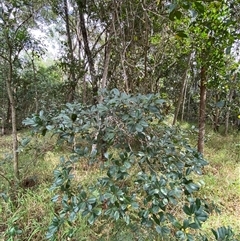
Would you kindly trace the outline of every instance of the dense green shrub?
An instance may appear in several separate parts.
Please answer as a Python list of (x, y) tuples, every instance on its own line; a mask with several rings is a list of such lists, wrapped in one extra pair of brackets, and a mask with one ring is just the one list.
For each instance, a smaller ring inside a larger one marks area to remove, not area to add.
[[(89, 225), (93, 225), (97, 219), (108, 221), (113, 220), (124, 220), (126, 224), (140, 225), (155, 231), (158, 235), (160, 240), (209, 240), (198, 232), (208, 217), (208, 205), (195, 195), (200, 188), (200, 184), (193, 181), (194, 175), (202, 175), (202, 169), (207, 163), (199, 153), (187, 143), (183, 132), (180, 128), (167, 125), (164, 120), (166, 103), (156, 95), (138, 95), (134, 96), (119, 92), (116, 88), (111, 91), (102, 91), (100, 104), (90, 106), (85, 106), (78, 103), (66, 105), (60, 113), (48, 115), (43, 112), (25, 120), (25, 125), (32, 125), (34, 132), (41, 132), (44, 136), (48, 130), (59, 136), (59, 141), (64, 140), (72, 145), (72, 154), (66, 157), (62, 157), (58, 168), (54, 172), (55, 179), (52, 187), (57, 193), (53, 200), (58, 203), (61, 199), (61, 210), (54, 216), (47, 235), (48, 239), (55, 240), (57, 232), (66, 221), (71, 226), (77, 218), (79, 213), (87, 217)], [(80, 160), (87, 160), (89, 164), (101, 162), (102, 174), (95, 183), (87, 185), (79, 185), (76, 189), (74, 184), (73, 166)], [(235, 240), (226, 238), (230, 231), (226, 229), (225, 234), (217, 235), (221, 230), (213, 231), (217, 240)], [(66, 235), (70, 237), (74, 235), (70, 230)]]

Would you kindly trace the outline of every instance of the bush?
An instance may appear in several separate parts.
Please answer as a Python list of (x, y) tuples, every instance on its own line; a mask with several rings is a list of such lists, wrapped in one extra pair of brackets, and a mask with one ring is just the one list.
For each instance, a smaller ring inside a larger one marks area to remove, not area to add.
[[(193, 181), (193, 174), (202, 175), (202, 169), (207, 163), (199, 153), (187, 143), (182, 130), (177, 127), (168, 126), (164, 121), (166, 102), (157, 95), (140, 95), (133, 96), (120, 92), (116, 89), (101, 92), (101, 102), (93, 106), (85, 106), (79, 103), (67, 104), (58, 115), (47, 115), (43, 112), (25, 120), (25, 125), (32, 125), (34, 132), (41, 132), (44, 136), (48, 130), (59, 136), (59, 141), (65, 140), (72, 145), (72, 154), (67, 157), (62, 157), (59, 168), (54, 171), (55, 180), (52, 187), (57, 193), (53, 200), (58, 203), (61, 199), (61, 210), (54, 217), (48, 231), (47, 238), (55, 241), (57, 233), (66, 222), (71, 226), (78, 217), (78, 213), (87, 218), (89, 224), (93, 225), (96, 220), (102, 220), (106, 222), (122, 220), (127, 224), (146, 227), (157, 233), (160, 240), (196, 240), (209, 240), (198, 232), (208, 217), (208, 205), (195, 195), (200, 188), (200, 184)], [(73, 184), (74, 176), (72, 171), (74, 165), (80, 160), (87, 160), (89, 164), (102, 162), (101, 166), (103, 175), (94, 183), (90, 185), (81, 185), (76, 188)], [(220, 231), (213, 231), (217, 240), (226, 240), (216, 234)], [(66, 236), (70, 237), (74, 235), (70, 228)]]

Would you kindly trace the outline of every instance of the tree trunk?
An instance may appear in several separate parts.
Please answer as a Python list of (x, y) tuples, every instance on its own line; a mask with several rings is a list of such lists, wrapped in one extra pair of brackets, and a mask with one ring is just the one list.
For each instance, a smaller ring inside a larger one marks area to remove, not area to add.
[(2, 116), (1, 125), (1, 134), (4, 135), (5, 135), (5, 121), (4, 116)]
[(176, 109), (175, 110), (174, 118), (172, 126), (173, 125), (175, 125), (178, 117), (179, 112), (181, 105), (184, 95), (184, 94), (186, 87), (187, 79), (187, 75), (189, 68), (191, 60), (191, 52), (188, 57), (188, 60), (187, 67), (184, 73), (182, 80), (181, 90), (177, 105)]
[[(129, 93), (129, 82), (126, 67), (125, 65), (126, 61), (126, 53), (127, 49), (130, 44), (131, 43), (127, 43), (126, 44), (124, 31), (120, 28), (120, 36), (122, 40), (122, 47), (119, 52), (120, 56), (120, 60), (122, 68), (122, 73), (126, 92)], [(112, 15), (112, 19), (113, 27), (114, 32), (116, 41), (116, 47), (117, 46), (119, 45), (119, 41), (118, 43), (117, 40), (119, 37), (119, 36), (116, 29), (115, 22), (116, 20), (118, 24), (118, 26), (121, 26), (121, 21), (120, 21), (117, 9), (118, 9), (118, 2), (115, 0), (114, 3), (114, 7), (115, 11)]]
[(6, 128), (10, 128), (7, 126), (10, 126), (11, 120), (11, 104), (8, 96), (7, 110), (6, 121), (5, 120), (6, 126)]
[(87, 84), (86, 75), (85, 73), (82, 79), (82, 103), (85, 104), (87, 103)]
[[(112, 29), (110, 29), (110, 32), (108, 38), (106, 38), (107, 45), (105, 47), (105, 52), (104, 67), (103, 71), (101, 87), (102, 89), (106, 88), (107, 84), (107, 78), (109, 65), (111, 53), (111, 44), (110, 40), (112, 33)], [(113, 25), (112, 26), (113, 28)]]
[(98, 83), (96, 75), (95, 67), (94, 66), (94, 62), (91, 50), (90, 50), (87, 32), (85, 22), (84, 13), (84, 9), (86, 9), (86, 0), (82, 0), (84, 1), (77, 1), (79, 14), (80, 20), (80, 26), (83, 40), (84, 44), (84, 47), (88, 62), (91, 79), (92, 88), (93, 94), (93, 103), (96, 104), (97, 104), (98, 100), (97, 101), (98, 89)]
[[(146, 8), (146, 1), (144, 0), (143, 3), (144, 6), (141, 7), (144, 9), (144, 16), (145, 26), (145, 30), (143, 34), (144, 34), (144, 82), (147, 83), (149, 82), (149, 89), (152, 94), (153, 92), (153, 81), (149, 81), (148, 78), (148, 56), (149, 42), (149, 38), (150, 26), (149, 19)], [(145, 90), (146, 92), (146, 89)]]
[(184, 94), (182, 104), (182, 108), (181, 119), (182, 123), (184, 119), (185, 107), (186, 102), (187, 88), (188, 80), (186, 80)]
[(203, 154), (204, 154), (204, 147), (205, 129), (205, 125), (206, 107), (206, 95), (207, 91), (206, 86), (206, 71), (205, 67), (202, 67), (201, 70), (201, 77), (200, 90), (200, 94), (199, 119), (199, 126), (198, 145), (198, 151)]
[(229, 130), (229, 122), (230, 112), (231, 108), (230, 105), (232, 101), (234, 91), (232, 90), (230, 90), (229, 99), (228, 98), (228, 103), (229, 107), (228, 105), (225, 119), (225, 129), (224, 134), (227, 135)]
[(14, 97), (11, 84), (12, 84), (13, 72), (13, 68), (12, 64), (11, 59), (12, 54), (10, 52), (9, 65), (9, 69), (8, 78), (6, 78), (6, 82), (8, 97), (10, 102), (12, 122), (12, 143), (13, 159), (14, 175), (18, 182), (19, 178), (19, 174), (18, 159), (18, 151), (17, 153), (18, 148), (17, 131), (17, 130), (16, 109)]
[[(231, 89), (228, 97), (228, 103), (226, 115), (225, 120), (225, 132), (224, 130), (225, 135), (227, 135), (229, 130), (229, 120), (231, 107), (230, 106), (233, 99), (234, 91), (234, 89)], [(234, 86), (236, 79), (237, 75), (235, 72), (234, 77), (233, 86)]]
[(33, 80), (35, 84), (35, 113), (37, 114), (39, 110), (39, 103), (38, 90), (38, 86), (36, 73), (36, 71), (37, 73), (35, 64), (34, 59), (34, 52), (32, 52), (31, 61), (32, 66), (33, 70)]
[(214, 132), (219, 132), (220, 122), (219, 124), (220, 109), (217, 107), (216, 106), (215, 112), (213, 118), (213, 128)]
[(68, 4), (67, 0), (64, 0), (64, 5), (65, 19), (67, 36), (68, 50), (68, 57), (70, 61), (70, 89), (68, 98), (68, 102), (73, 102), (75, 97), (75, 93), (76, 89), (77, 81), (75, 73), (75, 62), (74, 58), (72, 41), (71, 36), (69, 20), (68, 8)]

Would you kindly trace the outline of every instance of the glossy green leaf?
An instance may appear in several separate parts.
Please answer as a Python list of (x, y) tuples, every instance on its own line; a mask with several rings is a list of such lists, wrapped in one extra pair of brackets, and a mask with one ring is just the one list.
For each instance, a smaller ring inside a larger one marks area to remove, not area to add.
[(191, 210), (188, 206), (184, 205), (183, 210), (187, 215), (191, 216), (194, 212), (194, 210)]
[(96, 198), (94, 197), (90, 198), (86, 201), (90, 204), (95, 204), (96, 202)]
[(190, 228), (195, 229), (200, 229), (200, 226), (196, 223), (190, 223), (189, 226)]
[(199, 1), (195, 1), (194, 3), (198, 12), (203, 13), (204, 13), (205, 9), (204, 5)]
[(135, 127), (137, 132), (142, 132), (143, 130), (143, 126), (141, 124), (137, 124), (136, 127)]
[(118, 220), (120, 216), (120, 215), (119, 211), (115, 211), (113, 216), (115, 220)]
[(183, 38), (187, 38), (189, 36), (183, 31), (177, 31), (176, 35), (179, 37)]
[(88, 223), (91, 225), (93, 225), (95, 221), (97, 218), (97, 216), (96, 215), (92, 213), (88, 219)]
[(93, 212), (96, 216), (100, 216), (102, 212), (102, 208), (95, 208), (94, 207)]

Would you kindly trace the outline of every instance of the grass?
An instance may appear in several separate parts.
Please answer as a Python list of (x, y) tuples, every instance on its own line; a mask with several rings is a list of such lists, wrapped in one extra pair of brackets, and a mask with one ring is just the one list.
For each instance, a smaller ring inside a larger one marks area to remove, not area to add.
[(227, 136), (223, 136), (220, 134), (212, 133), (206, 145), (205, 152), (205, 156), (209, 161), (209, 166), (205, 170), (204, 180), (205, 182), (205, 188), (202, 189), (201, 193), (210, 200), (214, 201), (221, 211), (221, 214), (214, 213), (210, 218), (204, 225), (204, 229), (215, 228), (221, 226), (231, 226), (240, 233), (240, 223), (239, 219), (240, 215), (240, 146), (239, 148), (240, 140), (240, 135), (235, 134)]
[[(205, 159), (209, 161), (209, 165), (205, 168), (203, 177), (201, 177), (205, 184), (199, 194), (209, 202), (213, 202), (219, 210), (220, 212), (213, 211), (209, 219), (203, 224), (203, 230), (207, 232), (210, 236), (211, 230), (223, 226), (231, 226), (240, 239), (240, 223), (239, 219), (240, 215), (240, 132), (233, 132), (227, 136), (223, 135), (223, 130), (219, 133), (213, 132), (211, 128), (207, 126), (206, 131), (206, 141), (204, 155)], [(197, 143), (197, 136), (194, 134), (190, 135), (191, 144)], [(191, 129), (191, 125), (184, 122), (183, 127), (188, 130)]]
[[(32, 178), (36, 183), (31, 187), (22, 186), (16, 191), (14, 185), (10, 186), (8, 182), (0, 176), (0, 192), (2, 196), (0, 200), (0, 241), (8, 241), (12, 240), (17, 241), (37, 241), (44, 240), (49, 225), (57, 208), (51, 201), (53, 194), (49, 189), (53, 180), (53, 171), (59, 163), (60, 156), (69, 152), (69, 146), (56, 146), (56, 140), (47, 135), (46, 137), (35, 137), (33, 142), (29, 144), (25, 151), (20, 153), (20, 171), (22, 179), (22, 184), (28, 178)], [(236, 233), (240, 232), (240, 222), (239, 222), (240, 210), (240, 135), (234, 134), (226, 136), (207, 130), (207, 140), (205, 148), (205, 157), (209, 161), (209, 165), (204, 169), (204, 174), (201, 178), (205, 184), (200, 192), (201, 197), (213, 203), (221, 210), (221, 214), (214, 211), (208, 220), (203, 224), (203, 230), (210, 235), (212, 227), (215, 229), (222, 226), (231, 226)], [(154, 235), (143, 230), (141, 226), (126, 226), (120, 220), (116, 223), (102, 222), (98, 221), (94, 227), (89, 227), (85, 219), (79, 216), (72, 227), (66, 225), (63, 230), (59, 234), (58, 240), (67, 240), (62, 237), (71, 229), (74, 233), (72, 241), (91, 240), (106, 240), (113, 241), (127, 240), (131, 241), (136, 240), (159, 240)], [(4, 154), (10, 152), (11, 144), (11, 136), (0, 137), (0, 170), (9, 180), (13, 180), (11, 158)], [(77, 183), (90, 183), (95, 180), (101, 173), (98, 166), (91, 168), (86, 164), (85, 160), (81, 160), (74, 168), (74, 172)], [(189, 137), (194, 144), (196, 135), (194, 133)], [(10, 240), (11, 235), (19, 231), (19, 234)], [(20, 139), (24, 137), (27, 133), (20, 133)], [(190, 128), (186, 123), (185, 126), (186, 130)]]
[[(205, 159), (209, 161), (209, 165), (205, 168), (203, 178), (205, 185), (201, 191), (201, 195), (209, 200), (214, 202), (221, 209), (221, 214), (214, 213), (204, 225), (204, 229), (208, 230), (211, 228), (215, 228), (221, 226), (231, 226), (240, 233), (240, 223), (239, 219), (240, 213), (240, 133), (235, 130), (227, 136), (223, 135), (224, 130), (220, 130), (220, 133), (213, 132), (211, 128), (207, 125), (206, 132), (206, 140), (204, 154)], [(197, 143), (197, 136), (193, 134), (190, 138), (191, 144)], [(183, 127), (186, 129), (190, 129), (191, 127), (188, 123), (184, 123)]]

